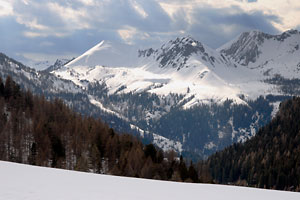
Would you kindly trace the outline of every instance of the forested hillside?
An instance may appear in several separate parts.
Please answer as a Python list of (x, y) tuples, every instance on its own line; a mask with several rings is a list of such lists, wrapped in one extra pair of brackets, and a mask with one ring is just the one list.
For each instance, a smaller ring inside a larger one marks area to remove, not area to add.
[(283, 190), (300, 191), (300, 98), (296, 98), (283, 102), (279, 112), (270, 124), (260, 129), (256, 136), (244, 143), (237, 143), (211, 156), (205, 161), (200, 161), (196, 166), (192, 163), (186, 164), (182, 156), (178, 159), (173, 151), (163, 152), (151, 144), (145, 146), (136, 138), (127, 134), (118, 134), (99, 119), (83, 116), (72, 111), (59, 99), (49, 102), (42, 96), (33, 96), (30, 91), (22, 92), (19, 86), (8, 76), (4, 84), (0, 78), (0, 159), (3, 160), (35, 165), (99, 173), (155, 179), (194, 182), (210, 182), (250, 186)]
[(3, 160), (35, 165), (99, 173), (167, 180), (197, 182), (199, 181), (197, 171), (192, 163), (187, 167), (182, 157), (180, 160), (176, 159), (174, 152), (163, 153), (162, 151), (157, 149), (151, 144), (145, 146), (136, 138), (127, 134), (118, 134), (99, 119), (95, 119), (90, 117), (84, 117), (70, 110), (62, 101), (57, 99), (51, 102), (47, 101), (43, 96), (33, 96), (30, 91), (22, 92), (17, 84), (8, 76), (4, 84), (0, 78), (0, 159)]
[(235, 144), (222, 151), (216, 153), (208, 159), (207, 163), (211, 169), (211, 173), (215, 181), (219, 183), (243, 185), (274, 189), (300, 191), (300, 98), (298, 97), (281, 103), (280, 111), (270, 124), (260, 129), (256, 136), (244, 143)]

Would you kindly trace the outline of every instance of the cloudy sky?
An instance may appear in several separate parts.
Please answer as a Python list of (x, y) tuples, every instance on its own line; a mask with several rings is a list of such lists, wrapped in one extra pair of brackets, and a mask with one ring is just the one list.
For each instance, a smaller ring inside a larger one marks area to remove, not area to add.
[(162, 43), (179, 36), (190, 35), (196, 39), (213, 48), (217, 48), (242, 32), (254, 29), (273, 34), (277, 34), (287, 30), (300, 28), (300, 0), (295, 0), (0, 0), (0, 51), (11, 57), (30, 65), (34, 61), (48, 60), (52, 62), (58, 58), (71, 58), (77, 56), (103, 40), (108, 40), (138, 45), (142, 47), (157, 46)]

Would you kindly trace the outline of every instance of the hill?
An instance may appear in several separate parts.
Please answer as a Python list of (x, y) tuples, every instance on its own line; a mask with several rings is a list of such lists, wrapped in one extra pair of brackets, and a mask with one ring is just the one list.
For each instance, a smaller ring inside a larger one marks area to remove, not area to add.
[(50, 167), (109, 174), (155, 179), (181, 181), (198, 182), (198, 175), (193, 165), (187, 167), (183, 159), (177, 160), (173, 151), (164, 153), (151, 144), (144, 146), (137, 138), (127, 134), (119, 134), (99, 119), (83, 116), (74, 112), (60, 100), (47, 101), (44, 96), (33, 96), (30, 91), (22, 92), (17, 84), (9, 76), (4, 83), (0, 80), (0, 160)]
[(222, 151), (216, 153), (210, 157), (207, 162), (210, 167), (212, 176), (216, 182), (228, 184), (234, 184), (276, 189), (300, 191), (300, 98), (298, 97), (286, 101), (281, 104), (279, 113), (277, 115), (269, 124), (260, 129), (254, 137), (244, 143), (238, 143), (231, 146)]

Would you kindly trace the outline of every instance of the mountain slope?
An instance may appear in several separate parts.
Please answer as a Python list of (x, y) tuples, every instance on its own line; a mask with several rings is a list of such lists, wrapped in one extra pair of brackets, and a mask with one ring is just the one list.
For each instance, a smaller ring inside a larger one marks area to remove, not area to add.
[(246, 69), (241, 69), (237, 70), (235, 65), (229, 61), (222, 55), (190, 37), (182, 37), (164, 44), (160, 49), (135, 50), (140, 54), (134, 56), (134, 47), (130, 46), (113, 44), (103, 41), (80, 56), (68, 64), (63, 69), (53, 71), (54, 74), (65, 79), (71, 80), (79, 86), (84, 87), (91, 83), (99, 82), (107, 84), (108, 94), (119, 93), (140, 92), (144, 91), (160, 95), (166, 95), (173, 93), (184, 95), (186, 99), (192, 99), (184, 106), (188, 108), (201, 102), (210, 99), (223, 102), (228, 98), (232, 99), (238, 103), (244, 103), (239, 97), (240, 90), (232, 84), (233, 77), (242, 77), (249, 75), (250, 71)]
[[(92, 48), (69, 64), (51, 73), (59, 77), (70, 80), (87, 93), (100, 107), (104, 107), (120, 117), (127, 120), (140, 133), (141, 137), (148, 135), (154, 136), (159, 135), (174, 141), (177, 150), (187, 151), (206, 156), (215, 151), (223, 148), (233, 142), (243, 141), (253, 136), (260, 127), (270, 121), (278, 107), (280, 101), (298, 93), (297, 84), (299, 80), (290, 81), (270, 74), (267, 76), (265, 72), (246, 66), (228, 54), (234, 50), (226, 51), (216, 51), (189, 36), (177, 38), (166, 43), (157, 49), (151, 48), (140, 51), (137, 47), (116, 44), (104, 41)], [(263, 44), (258, 33), (244, 33), (242, 38), (237, 38), (239, 42), (230, 42), (238, 45), (244, 45), (243, 49), (249, 49), (248, 54), (255, 54), (257, 42)], [(291, 41), (286, 39), (282, 39), (284, 46), (289, 46)], [(127, 54), (123, 52), (129, 52), (130, 63), (124, 61)], [(289, 37), (285, 36), (278, 36), (278, 40)], [(199, 113), (206, 116), (209, 121), (205, 120)], [(246, 38), (251, 38), (249, 42), (245, 42)], [(236, 52), (244, 52), (240, 50)]]
[(106, 41), (101, 41), (100, 43), (96, 45), (92, 48), (87, 51), (80, 56), (74, 59), (74, 60), (67, 64), (67, 66), (88, 66), (92, 67), (98, 65), (99, 65), (100, 62), (102, 66), (119, 67), (128, 66), (135, 66), (136, 64), (137, 52), (134, 46)]
[[(74, 112), (64, 104), (62, 100), (56, 99), (52, 101), (48, 101), (42, 96), (32, 95), (30, 91), (22, 92), (17, 84), (8, 76), (4, 84), (0, 78), (0, 160), (10, 161), (28, 164), (82, 171), (136, 177), (154, 179), (180, 181), (185, 181), (198, 182), (198, 176), (194, 168), (187, 170), (186, 165), (183, 159), (177, 160), (174, 153), (169, 159), (164, 159), (165, 154), (160, 150), (155, 148), (153, 144), (144, 145), (137, 138), (125, 133), (121, 134), (116, 133), (114, 129), (110, 128), (99, 118), (95, 119), (90, 116), (86, 117)], [(192, 175), (181, 172), (182, 166), (187, 172), (194, 171)]]
[[(256, 55), (269, 55), (270, 48), (261, 48), (267, 42), (279, 44), (283, 47), (288, 47), (298, 40), (294, 35), (293, 31), (278, 36), (262, 35), (253, 31), (253, 33), (243, 34), (244, 40), (238, 38), (227, 45), (225, 49), (235, 45), (239, 49), (239, 44), (242, 46), (240, 50), (216, 51), (190, 37), (181, 37), (163, 44), (160, 48), (141, 50), (134, 46), (105, 41), (100, 43), (68, 64), (46, 72), (38, 72), (35, 79), (20, 79), (18, 75), (16, 80), (31, 82), (32, 87), (47, 89), (46, 96), (50, 98), (57, 97), (63, 98), (66, 102), (76, 110), (86, 115), (100, 116), (108, 123), (121, 132), (134, 132), (146, 141), (155, 141), (158, 146), (165, 150), (172, 148), (179, 152), (196, 155), (206, 156), (235, 142), (244, 141), (256, 134), (259, 128), (269, 122), (276, 112), (281, 101), (295, 95), (300, 95), (300, 79), (278, 75), (276, 70), (283, 70), (282, 74), (288, 74), (282, 63), (290, 64), (282, 57), (278, 57), (278, 66), (273, 69), (267, 69), (251, 67), (251, 56), (244, 64), (238, 55), (246, 51), (246, 55), (254, 55), (257, 62)], [(298, 58), (295, 53), (287, 51), (286, 55), (296, 62)], [(65, 88), (72, 87), (77, 89), (64, 92)], [(11, 73), (8, 69), (5, 74)], [(260, 50), (256, 52), (256, 46)], [(48, 87), (53, 89), (47, 91)], [(19, 70), (21, 75), (23, 70)]]
[[(4, 81), (8, 75), (19, 84), (21, 88), (32, 91), (34, 94), (43, 95), (48, 99), (53, 99), (58, 98), (63, 99), (65, 103), (76, 111), (86, 116), (100, 117), (107, 123), (112, 126), (119, 132), (128, 132), (134, 135), (140, 135), (140, 129), (136, 126), (132, 125), (126, 117), (124, 117), (116, 112), (104, 107), (102, 103), (90, 95), (94, 86), (99, 91), (102, 87), (98, 85), (89, 85), (90, 90), (88, 91), (75, 84), (71, 80), (63, 79), (48, 72), (54, 69), (62, 69), (61, 61), (59, 60), (51, 67), (43, 71), (37, 71), (22, 64), (12, 59), (1, 53), (0, 56), (0, 76)], [(156, 135), (154, 137), (152, 133), (148, 133), (143, 136), (145, 143), (153, 142), (157, 145), (166, 150), (169, 149), (176, 149), (177, 152), (181, 151), (181, 145), (167, 138)], [(154, 138), (160, 138), (159, 140)]]
[(53, 65), (51, 65), (47, 68), (41, 71), (45, 72), (49, 72), (47, 73), (54, 71), (54, 70), (58, 70), (59, 69), (73, 60), (72, 58), (72, 60), (66, 59), (57, 59)]
[(235, 144), (211, 156), (208, 161), (214, 179), (221, 183), (233, 183), (247, 185), (264, 188), (269, 188), (287, 190), (300, 191), (300, 151), (299, 147), (300, 143), (300, 98), (298, 97), (282, 103), (279, 111), (276, 117), (267, 125), (260, 129), (254, 137), (242, 144)]
[(278, 35), (272, 35), (268, 34), (258, 31), (254, 31), (242, 33), (238, 38), (230, 42), (219, 48), (219, 51), (229, 58), (229, 59), (249, 68), (258, 71), (265, 76), (274, 76), (275, 74), (279, 74), (284, 77), (290, 79), (295, 78), (299, 78), (300, 62), (299, 55), (300, 57), (300, 33), (296, 30), (290, 30)]

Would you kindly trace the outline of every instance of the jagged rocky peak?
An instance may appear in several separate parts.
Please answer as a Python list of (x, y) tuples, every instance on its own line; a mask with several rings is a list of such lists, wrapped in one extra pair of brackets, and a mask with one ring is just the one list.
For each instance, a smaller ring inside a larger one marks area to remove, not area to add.
[(162, 46), (161, 49), (164, 52), (168, 52), (170, 51), (175, 54), (179, 54), (186, 57), (190, 56), (191, 54), (200, 52), (204, 53), (205, 51), (205, 50), (202, 44), (198, 41), (194, 39), (190, 36), (186, 36), (188, 37), (179, 37), (174, 40), (172, 40)]
[(151, 48), (144, 50), (139, 50), (139, 57), (149, 57), (155, 54), (160, 53), (164, 53), (171, 52), (174, 54), (180, 54), (183, 56), (189, 56), (193, 53), (197, 53), (199, 51), (204, 52), (205, 50), (202, 44), (198, 41), (194, 39), (190, 36), (185, 36), (187, 37), (179, 37), (174, 40), (171, 40), (165, 44), (162, 45), (160, 49), (155, 49)]
[(227, 44), (225, 48), (222, 48), (220, 52), (236, 62), (242, 65), (248, 65), (250, 61), (251, 62), (255, 62), (260, 53), (258, 46), (262, 44), (264, 42), (265, 38), (269, 38), (269, 35), (256, 30), (255, 31), (245, 32), (240, 35), (237, 39), (229, 44), (230, 45)]
[(291, 30), (286, 31), (281, 34), (277, 35), (268, 34), (257, 30), (255, 30), (248, 32), (243, 33), (242, 35), (246, 35), (248, 34), (251, 39), (255, 40), (260, 44), (264, 42), (264, 39), (273, 39), (279, 41), (283, 41), (288, 38), (294, 35), (300, 34), (298, 30), (291, 29)]
[(65, 65), (72, 61), (73, 60), (75, 59), (73, 58), (74, 59), (69, 60), (71, 59), (57, 59), (54, 64), (48, 67), (48, 68), (42, 71), (46, 72), (50, 72), (60, 69)]
[(297, 30), (296, 30), (293, 29), (289, 30), (285, 32), (282, 33), (282, 34), (274, 36), (278, 41), (284, 41), (285, 39), (290, 37), (294, 35), (300, 35), (300, 32)]
[(282, 45), (286, 40), (287, 39), (295, 35), (300, 35), (299, 31), (295, 30), (290, 30), (278, 35), (273, 35), (261, 32), (261, 31), (254, 30), (252, 31), (242, 33), (238, 38), (226, 44), (218, 50), (223, 54), (225, 55), (229, 58), (242, 65), (247, 66), (251, 63), (255, 63), (262, 52), (261, 48), (265, 43), (267, 41), (271, 42), (278, 45)]
[(213, 63), (216, 59), (208, 53), (206, 49), (202, 43), (196, 40), (190, 36), (186, 36), (184, 37), (179, 37), (174, 40), (171, 40), (165, 44), (162, 45), (161, 48), (157, 49), (150, 48), (145, 50), (139, 50), (139, 57), (152, 57), (159, 63), (159, 67), (163, 68), (170, 66), (179, 70), (186, 65), (189, 58), (193, 55), (200, 55), (202, 59), (206, 62)]

